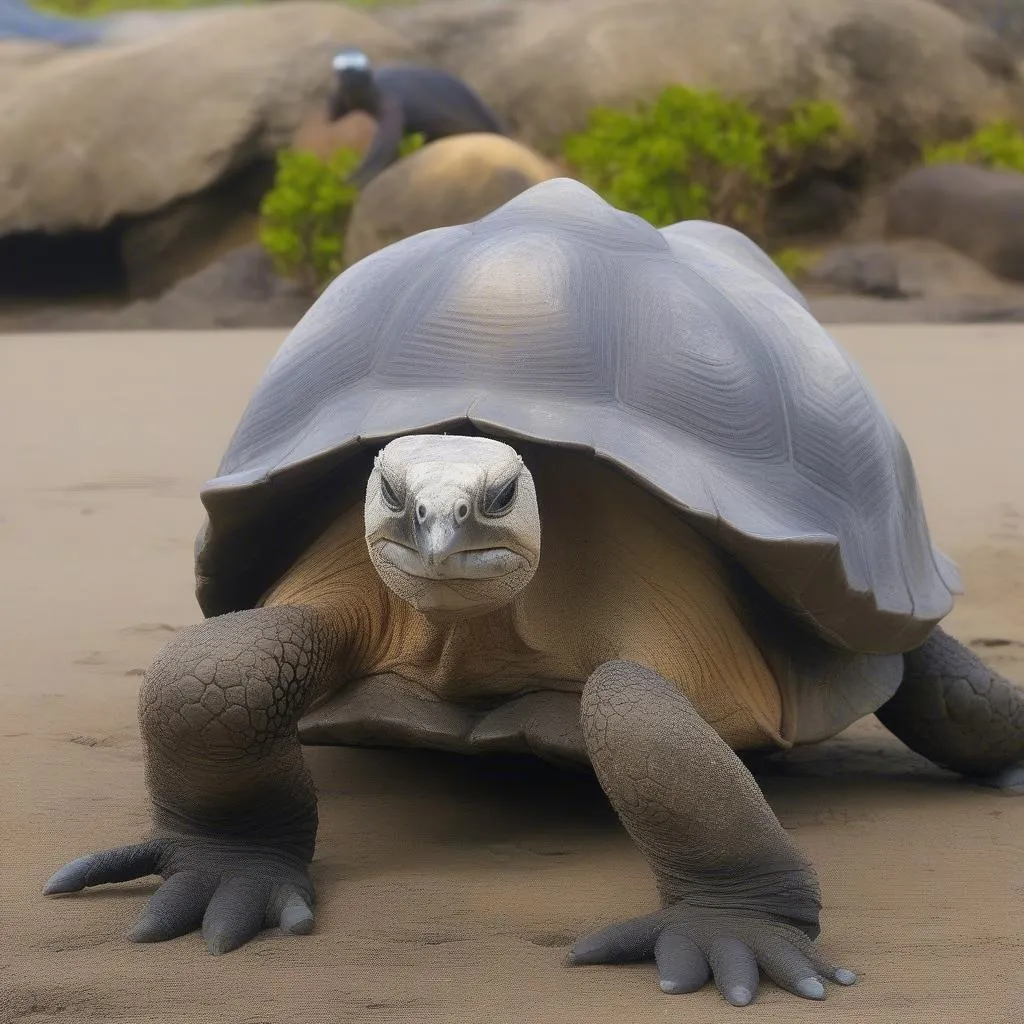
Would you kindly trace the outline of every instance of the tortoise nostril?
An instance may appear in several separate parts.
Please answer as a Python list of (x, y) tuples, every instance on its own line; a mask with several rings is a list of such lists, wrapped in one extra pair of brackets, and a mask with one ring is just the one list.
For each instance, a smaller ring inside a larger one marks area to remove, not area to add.
[(417, 517), (420, 522), (424, 521), (427, 515), (427, 510), (425, 505), (421, 503), (417, 506), (416, 513)]
[(456, 519), (461, 522), (467, 518), (469, 513), (469, 504), (462, 500), (456, 507), (455, 511)]

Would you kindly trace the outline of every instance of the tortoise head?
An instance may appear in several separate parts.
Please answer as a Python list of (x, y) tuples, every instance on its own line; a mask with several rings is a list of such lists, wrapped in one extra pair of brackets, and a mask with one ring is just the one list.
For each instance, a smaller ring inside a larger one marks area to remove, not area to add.
[(482, 614), (509, 604), (532, 579), (540, 558), (540, 519), (533, 479), (518, 453), (508, 445), (489, 438), (454, 435), (407, 435), (392, 441), (377, 455), (365, 497), (365, 533), (370, 557), (381, 579), (396, 595), (424, 614)]

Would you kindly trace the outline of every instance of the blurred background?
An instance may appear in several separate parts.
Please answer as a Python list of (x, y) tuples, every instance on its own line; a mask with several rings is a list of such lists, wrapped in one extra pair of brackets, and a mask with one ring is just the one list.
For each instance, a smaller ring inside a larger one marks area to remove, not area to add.
[[(544, 178), (569, 174), (657, 226), (692, 217), (721, 221), (751, 235), (807, 293), (822, 320), (994, 321), (1024, 319), (1024, 0), (436, 0), (272, 0), (219, 4), (189, 0), (0, 0), (0, 330), (292, 325), (338, 271), (391, 242), (423, 229), (474, 220)], [(335, 57), (351, 50), (366, 57), (363, 85), (343, 82)]]

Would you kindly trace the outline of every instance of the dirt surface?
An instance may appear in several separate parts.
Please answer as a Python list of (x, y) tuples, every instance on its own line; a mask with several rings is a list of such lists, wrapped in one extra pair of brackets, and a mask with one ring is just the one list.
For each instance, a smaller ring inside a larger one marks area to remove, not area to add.
[[(566, 968), (565, 950), (578, 934), (654, 907), (651, 878), (593, 783), (542, 770), (467, 762), (430, 754), (316, 749), (308, 753), (321, 794), (321, 830), (314, 868), (321, 902), (313, 935), (286, 939), (272, 932), (222, 959), (208, 956), (196, 934), (158, 946), (131, 945), (122, 937), (154, 888), (153, 879), (55, 900), (39, 895), (44, 878), (71, 856), (137, 839), (148, 821), (135, 712), (140, 674), (159, 645), (199, 614), (192, 595), (192, 540), (202, 515), (196, 491), (216, 463), (256, 380), (284, 332), (0, 337), (0, 559), (4, 583), (0, 693), (0, 793), (4, 896), (0, 930), (0, 1023), (309, 1024), (361, 1021), (547, 1024), (857, 1021), (863, 1024), (1024, 1023), (1024, 801), (972, 787), (911, 754), (871, 719), (828, 743), (776, 759), (759, 774), (770, 803), (819, 868), (824, 892), (823, 945), (861, 978), (851, 990), (832, 989), (825, 1005), (798, 1000), (767, 983), (752, 1008), (732, 1009), (712, 989), (675, 998), (659, 993), (653, 967)], [(936, 539), (961, 564), (968, 592), (946, 624), (1024, 684), (1024, 328), (920, 326), (834, 327), (886, 401), (915, 456)]]

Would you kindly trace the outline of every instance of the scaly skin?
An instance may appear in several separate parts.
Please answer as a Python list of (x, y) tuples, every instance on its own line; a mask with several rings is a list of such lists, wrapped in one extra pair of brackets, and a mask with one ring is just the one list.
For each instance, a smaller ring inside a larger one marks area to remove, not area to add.
[(153, 804), (153, 831), (146, 842), (80, 858), (63, 867), (47, 882), (46, 893), (72, 892), (90, 886), (158, 873), (165, 879), (129, 936), (136, 941), (163, 941), (200, 927), (210, 952), (226, 952), (249, 940), (267, 923), (298, 933), (312, 928), (313, 889), (308, 873), (317, 831), (316, 793), (301, 754), (295, 724), (310, 703), (339, 677), (343, 647), (340, 625), (309, 608), (273, 607), (220, 616), (186, 629), (158, 654), (146, 676), (140, 696), (139, 719), (147, 757), (147, 780)]
[(713, 975), (720, 992), (734, 1005), (745, 1005), (755, 997), (761, 969), (779, 985), (805, 998), (822, 999), (826, 991), (818, 975), (846, 985), (856, 980), (852, 972), (836, 967), (810, 941), (818, 934), (819, 886), (812, 866), (784, 832), (747, 769), (717, 733), (704, 722), (679, 688), (642, 665), (620, 661), (606, 663), (592, 675), (583, 691), (581, 710), (585, 741), (597, 776), (625, 827), (650, 864), (661, 896), (663, 909), (579, 940), (570, 954), (575, 963), (606, 963), (655, 958), (664, 992), (689, 992), (701, 987)]
[[(56, 872), (45, 891), (59, 894), (156, 873), (165, 879), (129, 935), (136, 941), (163, 941), (199, 928), (211, 953), (235, 949), (270, 924), (297, 934), (312, 929), (314, 893), (308, 872), (317, 830), (316, 798), (297, 738), (297, 721), (319, 695), (350, 677), (365, 656), (365, 615), (340, 616), (310, 607), (279, 605), (212, 618), (185, 630), (157, 655), (141, 690), (140, 714), (155, 827), (144, 842), (83, 857)], [(576, 964), (655, 958), (664, 992), (693, 992), (712, 978), (728, 1001), (741, 1006), (756, 997), (761, 971), (781, 986), (805, 998), (824, 998), (824, 979), (850, 985), (854, 973), (834, 965), (811, 941), (818, 934), (819, 888), (813, 868), (781, 828), (749, 773), (727, 743), (699, 715), (679, 685), (634, 662), (606, 662), (589, 678), (581, 697), (581, 722), (587, 754), (607, 795), (656, 876), (662, 909), (581, 939), (571, 953)], [(1022, 694), (939, 630), (925, 646), (909, 655), (905, 687), (879, 714), (938, 762), (972, 773), (997, 771), (1020, 757)]]
[(1009, 792), (1024, 792), (1024, 691), (986, 666), (980, 658), (942, 630), (937, 628), (923, 645), (905, 656), (905, 675), (898, 691), (876, 714), (880, 721), (910, 748), (939, 765)]
[[(153, 831), (144, 842), (82, 857), (59, 870), (45, 887), (51, 894), (158, 873), (164, 880), (129, 935), (135, 941), (163, 941), (201, 927), (209, 951), (220, 954), (243, 944), (269, 924), (297, 934), (312, 929), (314, 894), (308, 871), (317, 831), (316, 795), (298, 744), (297, 722), (319, 695), (351, 676), (366, 655), (366, 609), (351, 609), (352, 616), (302, 606), (278, 605), (212, 618), (185, 630), (157, 655), (141, 689), (140, 718), (153, 810)], [(779, 825), (747, 769), (714, 729), (704, 721), (677, 684), (636, 663), (617, 661), (601, 665), (582, 690), (581, 715), (586, 752), (610, 800), (656, 876), (662, 909), (579, 940), (571, 956), (577, 964), (655, 958), (664, 992), (692, 992), (712, 977), (727, 1000), (740, 1006), (755, 998), (761, 972), (806, 999), (824, 998), (823, 978), (849, 985), (855, 975), (832, 964), (811, 941), (818, 934), (819, 890), (814, 870)], [(997, 676), (955, 641), (938, 630), (923, 647), (907, 656), (907, 678), (898, 694), (879, 713), (884, 722), (926, 756), (968, 774), (1016, 771), (1021, 759), (1024, 698), (1019, 690)]]

